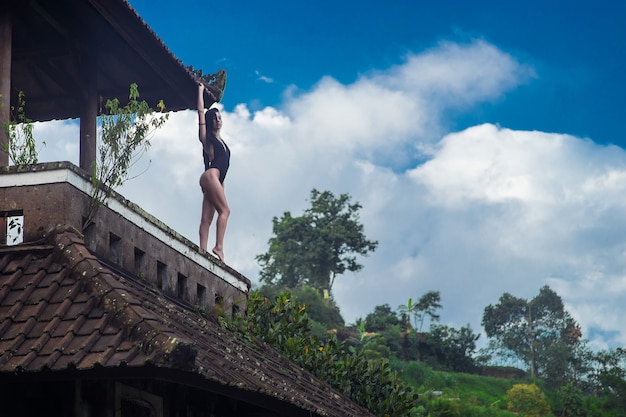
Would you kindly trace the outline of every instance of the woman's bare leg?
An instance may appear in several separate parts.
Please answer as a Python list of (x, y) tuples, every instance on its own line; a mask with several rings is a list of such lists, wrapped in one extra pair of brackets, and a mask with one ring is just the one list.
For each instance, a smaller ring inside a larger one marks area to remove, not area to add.
[(209, 229), (213, 219), (215, 211), (215, 207), (211, 203), (207, 195), (203, 192), (201, 219), (199, 229), (200, 248), (207, 251), (209, 233)]
[(206, 171), (201, 178), (201, 183), (205, 196), (214, 208), (218, 215), (216, 222), (216, 243), (212, 251), (221, 261), (224, 261), (224, 251), (223, 246), (226, 227), (230, 213), (230, 209), (226, 198), (223, 185), (219, 181), (219, 170), (213, 168)]

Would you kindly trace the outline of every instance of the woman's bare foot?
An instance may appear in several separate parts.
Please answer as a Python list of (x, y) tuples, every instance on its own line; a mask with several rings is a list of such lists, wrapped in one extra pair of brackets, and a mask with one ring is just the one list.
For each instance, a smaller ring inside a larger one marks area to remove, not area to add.
[(223, 250), (220, 250), (216, 248), (213, 248), (212, 251), (223, 263), (224, 261), (224, 257)]

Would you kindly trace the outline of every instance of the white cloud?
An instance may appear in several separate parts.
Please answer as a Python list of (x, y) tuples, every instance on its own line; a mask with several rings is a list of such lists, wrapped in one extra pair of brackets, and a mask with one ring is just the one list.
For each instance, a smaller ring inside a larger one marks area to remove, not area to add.
[(261, 74), (258, 70), (254, 72), (256, 73), (257, 79), (266, 83), (270, 84), (274, 83), (274, 80), (271, 78)]
[(56, 120), (51, 122), (41, 123), (34, 123), (34, 130), (33, 135), (38, 142), (39, 156), (39, 161), (68, 161), (78, 165), (79, 163), (79, 135), (78, 133), (79, 125), (77, 120)]
[[(284, 106), (252, 112), (243, 104), (223, 113), (223, 135), (232, 150), (231, 168), (226, 181), (226, 191), (232, 210), (225, 246), (227, 262), (255, 282), (259, 274), (254, 256), (265, 251), (271, 232), (271, 218), (289, 210), (297, 216), (307, 205), (311, 188), (349, 194), (362, 205), (361, 218), (368, 238), (380, 241), (377, 251), (361, 261), (366, 267), (359, 273), (338, 277), (333, 291), (348, 322), (372, 311), (375, 305), (386, 303), (393, 308), (430, 290), (441, 290), (443, 304), (442, 321), (458, 327), (470, 323), (478, 333), (484, 307), (497, 302), (503, 291), (532, 299), (546, 282), (555, 288), (585, 330), (618, 331), (612, 342), (626, 343), (626, 334), (614, 319), (626, 313), (622, 301), (625, 289), (626, 224), (623, 215), (626, 198), (626, 155), (621, 148), (601, 146), (569, 135), (509, 130), (488, 123), (450, 134), (442, 123), (442, 112), (470, 110), (477, 103), (496, 99), (534, 76), (533, 70), (483, 40), (465, 45), (446, 43), (424, 53), (408, 55), (404, 64), (364, 76), (347, 86), (327, 76), (309, 92), (287, 95)], [(151, 166), (147, 173), (127, 184), (121, 193), (191, 240), (196, 242), (201, 196), (197, 181), (203, 167), (194, 111), (172, 114), (166, 126), (155, 137), (149, 155)], [(48, 153), (56, 159), (77, 160), (76, 133), (64, 132), (48, 140)]]
[(442, 42), (434, 49), (418, 54), (412, 54), (407, 57), (406, 63), (382, 72), (372, 80), (389, 89), (416, 93), (425, 98), (429, 107), (435, 106), (440, 110), (444, 107), (454, 107), (472, 105), (479, 101), (490, 100), (500, 97), (504, 91), (527, 81), (535, 76), (533, 69), (519, 63), (512, 57), (483, 41), (475, 41), (466, 45), (447, 42)]

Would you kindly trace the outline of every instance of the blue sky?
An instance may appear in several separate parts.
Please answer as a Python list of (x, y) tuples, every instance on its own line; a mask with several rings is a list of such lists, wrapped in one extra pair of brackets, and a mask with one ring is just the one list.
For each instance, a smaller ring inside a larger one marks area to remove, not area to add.
[(477, 105), (470, 114), (451, 114), (450, 125), (460, 129), (483, 122), (499, 123), (510, 128), (551, 132), (564, 132), (590, 138), (597, 142), (624, 144), (620, 125), (625, 113), (626, 33), (623, 23), (626, 18), (626, 3), (618, 0), (582, 1), (567, 2), (550, 0), (517, 2), (487, 1), (391, 1), (386, 3), (370, 1), (345, 1), (297, 2), (286, 0), (267, 2), (237, 1), (211, 2), (184, 1), (180, 2), (132, 0), (131, 4), (182, 61), (210, 72), (217, 68), (226, 68), (229, 74), (229, 86), (223, 102), (228, 109), (239, 103), (248, 103), (253, 110), (261, 106), (280, 106), (285, 88), (291, 85), (306, 91), (327, 74), (344, 84), (354, 82), (359, 75), (398, 64), (406, 54), (434, 47), (441, 39), (463, 43), (482, 38), (536, 68), (538, 75), (532, 82), (494, 101)]
[[(626, 3), (619, 1), (572, 2), (536, 1), (342, 2), (219, 2), (130, 0), (131, 5), (180, 60), (208, 72), (226, 68), (229, 80), (221, 108), (224, 122), (222, 133), (232, 152), (231, 167), (226, 180), (226, 193), (232, 210), (224, 246), (227, 263), (257, 283), (259, 268), (254, 257), (266, 251), (273, 217), (288, 211), (297, 216), (305, 209), (311, 188), (349, 194), (362, 205), (361, 218), (367, 237), (380, 242), (376, 252), (361, 260), (363, 271), (338, 277), (332, 292), (349, 324), (371, 312), (376, 305), (389, 304), (393, 309), (432, 290), (442, 292), (441, 322), (456, 327), (468, 324), (480, 334), (483, 309), (506, 292), (530, 299), (547, 283), (558, 293), (595, 348), (626, 345), (626, 305), (626, 144), (622, 124), (625, 112), (626, 74), (625, 27)], [(122, 194), (192, 241), (196, 241), (201, 198), (197, 180), (203, 169), (194, 111), (172, 113), (165, 127), (156, 133), (140, 175), (121, 189)], [(78, 163), (77, 126), (70, 121), (36, 125), (35, 136), (47, 138), (40, 160), (68, 160)]]

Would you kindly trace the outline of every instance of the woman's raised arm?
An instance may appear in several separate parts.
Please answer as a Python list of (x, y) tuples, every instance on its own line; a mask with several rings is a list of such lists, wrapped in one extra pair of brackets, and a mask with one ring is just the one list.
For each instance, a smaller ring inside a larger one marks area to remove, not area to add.
[(198, 90), (197, 109), (198, 113), (199, 135), (199, 140), (204, 146), (206, 138), (206, 126), (204, 106), (204, 91), (205, 87), (202, 83), (198, 83)]

